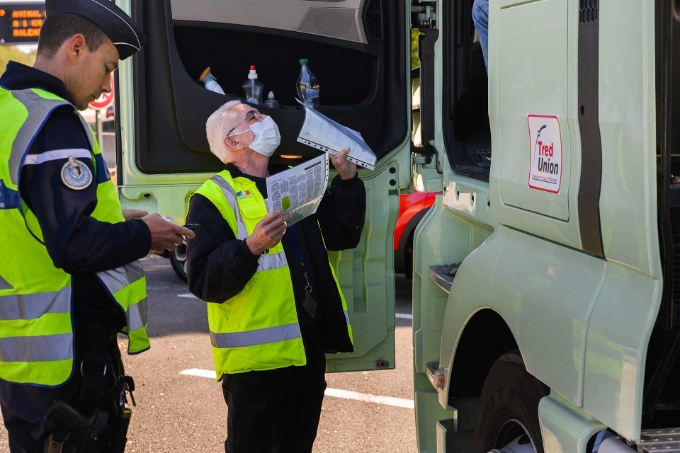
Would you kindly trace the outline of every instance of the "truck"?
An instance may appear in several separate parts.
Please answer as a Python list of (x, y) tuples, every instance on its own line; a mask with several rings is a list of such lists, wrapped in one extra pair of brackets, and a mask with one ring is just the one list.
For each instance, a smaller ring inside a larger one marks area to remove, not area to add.
[[(295, 140), (305, 115), (294, 100), (299, 58), (307, 58), (321, 84), (321, 113), (360, 132), (379, 158), (374, 171), (359, 170), (367, 192), (366, 224), (357, 249), (328, 253), (347, 301), (356, 351), (328, 356), (328, 372), (389, 369), (395, 367), (395, 301), (393, 240), (401, 192), (441, 192), (413, 235), (413, 358), (415, 421), (420, 452), (617, 452), (680, 451), (680, 393), (678, 356), (680, 345), (680, 225), (680, 2), (676, 0), (489, 0), (489, 64), (487, 73), (471, 18), (472, 0), (346, 0), (342, 1), (116, 0), (143, 28), (150, 41), (142, 52), (121, 64), (117, 77), (117, 183), (122, 206), (184, 217), (193, 191), (223, 167), (210, 152), (205, 133), (205, 119), (223, 103), (240, 97), (248, 66), (255, 64), (266, 90), (276, 92), (281, 109), (259, 108), (278, 123), (283, 142), (271, 162), (295, 165), (318, 154)], [(209, 65), (226, 95), (207, 91), (197, 79)], [(412, 96), (418, 86), (417, 108)]]

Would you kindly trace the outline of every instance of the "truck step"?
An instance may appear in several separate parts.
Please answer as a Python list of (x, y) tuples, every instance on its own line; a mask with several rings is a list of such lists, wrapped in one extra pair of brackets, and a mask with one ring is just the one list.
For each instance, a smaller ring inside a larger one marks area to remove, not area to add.
[(661, 452), (680, 453), (680, 428), (668, 428), (664, 429), (655, 429), (643, 430), (641, 434), (642, 439), (637, 445), (639, 453)]
[(430, 265), (429, 272), (430, 277), (434, 283), (448, 293), (450, 293), (452, 284), (461, 263), (456, 263), (452, 264)]

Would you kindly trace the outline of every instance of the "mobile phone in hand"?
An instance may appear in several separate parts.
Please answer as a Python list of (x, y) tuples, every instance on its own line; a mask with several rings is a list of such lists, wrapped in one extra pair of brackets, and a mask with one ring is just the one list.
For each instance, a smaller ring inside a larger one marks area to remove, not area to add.
[(201, 229), (202, 226), (199, 224), (186, 224), (182, 226), (194, 232), (195, 232)]

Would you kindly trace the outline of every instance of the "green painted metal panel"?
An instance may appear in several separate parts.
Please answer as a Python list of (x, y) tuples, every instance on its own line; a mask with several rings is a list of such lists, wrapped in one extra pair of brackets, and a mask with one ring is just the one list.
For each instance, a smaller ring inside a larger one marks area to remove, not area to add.
[(423, 433), (418, 438), (418, 451), (421, 453), (438, 453), (437, 445), (436, 426), (440, 420), (452, 419), (454, 414), (453, 411), (448, 411), (438, 406), (437, 401), (437, 394), (432, 391), (415, 391), (416, 424), (420, 433)]
[[(514, 0), (497, 0), (490, 3), (489, 25), (490, 29), (489, 50), (489, 113), (493, 147), (490, 177), (492, 210), (496, 222), (529, 232), (571, 247), (580, 248), (581, 242), (578, 225), (577, 199), (580, 175), (580, 138), (578, 133), (577, 104), (578, 87), (577, 82), (578, 2), (563, 0), (522, 1)], [(562, 163), (561, 186), (558, 195), (528, 188), (531, 157), (530, 136), (527, 117), (531, 114), (558, 116), (561, 135)]]
[(608, 262), (607, 266), (606, 279), (590, 320), (586, 343), (583, 409), (629, 440), (640, 440), (642, 403), (646, 353), (649, 340), (658, 312), (662, 288), (661, 282), (624, 265)]
[(642, 2), (635, 0), (600, 0), (599, 120), (602, 137), (603, 176), (600, 203), (603, 245), (608, 264), (606, 281), (593, 313), (588, 332), (585, 376), (584, 409), (628, 439), (640, 439), (641, 405), (644, 389), (645, 363), (649, 341), (660, 306), (662, 291), (662, 279), (657, 220), (656, 175), (655, 80), (655, 18), (654, 1)]
[(590, 453), (587, 449), (588, 443), (594, 435), (607, 427), (557, 394), (552, 394), (543, 398), (539, 404), (539, 417), (545, 452), (555, 453)]
[(347, 371), (375, 369), (378, 360), (387, 362), (389, 368), (395, 368), (394, 337), (395, 318), (394, 305), (395, 295), (393, 263), (393, 235), (399, 203), (399, 194), (390, 183), (394, 176), (386, 167), (364, 180), (367, 191), (367, 219), (360, 244), (355, 249), (331, 253), (330, 258), (336, 270), (341, 288), (346, 298), (354, 335), (355, 352), (351, 354), (328, 355), (327, 371)]
[(583, 369), (583, 357), (585, 352), (588, 321), (602, 285), (606, 266), (605, 261), (515, 230), (508, 229), (504, 247), (496, 263), (493, 277), (491, 307), (505, 319), (514, 335), (524, 359), (527, 370), (541, 381), (576, 405), (580, 407)]
[[(497, 43), (498, 89), (499, 93), (497, 111), (500, 129), (500, 141), (494, 143), (494, 159), (499, 167), (498, 189), (503, 203), (508, 205), (565, 221), (569, 220), (570, 145), (568, 125), (564, 121), (558, 122), (567, 116), (567, 55), (568, 49), (567, 32), (567, 0), (546, 0), (529, 3), (522, 1), (515, 5), (507, 4), (499, 11), (497, 31), (494, 35)], [(558, 133), (551, 137), (549, 146), (554, 160), (551, 165), (559, 167), (556, 171), (557, 184), (538, 185), (530, 177), (531, 164), (538, 166), (541, 160), (550, 161), (550, 156), (538, 157), (536, 140), (540, 140), (540, 132), (531, 130), (538, 138), (530, 141), (528, 119), (529, 114), (554, 116), (558, 119), (535, 117), (548, 127), (541, 131), (545, 137), (554, 126)], [(555, 150), (561, 147), (561, 159), (555, 159)]]
[(661, 268), (657, 216), (657, 177), (656, 160), (654, 2), (633, 0), (600, 0), (600, 10), (599, 119), (602, 141), (603, 174), (600, 201), (600, 214), (604, 252), (607, 259), (629, 265), (643, 273), (657, 277), (661, 276)]

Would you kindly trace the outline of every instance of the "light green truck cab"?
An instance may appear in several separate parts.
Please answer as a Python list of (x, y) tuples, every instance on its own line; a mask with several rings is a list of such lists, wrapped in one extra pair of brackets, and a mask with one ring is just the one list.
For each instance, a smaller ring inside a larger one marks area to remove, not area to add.
[[(322, 112), (362, 133), (379, 158), (375, 172), (359, 171), (367, 189), (367, 219), (361, 244), (354, 250), (330, 253), (348, 304), (355, 340), (355, 353), (329, 356), (329, 372), (394, 368), (394, 281), (392, 245), (400, 192), (416, 190), (444, 192), (417, 229), (414, 240), (413, 308), (415, 413), (420, 452), (591, 452), (597, 433), (607, 429), (622, 440), (608, 439), (599, 450), (605, 453), (670, 445), (671, 431), (659, 431), (656, 442), (648, 429), (680, 427), (677, 313), (673, 299), (677, 205), (675, 156), (680, 136), (671, 126), (680, 113), (677, 90), (672, 87), (680, 66), (680, 6), (676, 0), (491, 0), (488, 80), (470, 18), (473, 0), (412, 2), (377, 0), (244, 2), (237, 0), (117, 0), (143, 27), (151, 42), (141, 54), (121, 65), (118, 76), (118, 183), (122, 205), (184, 217), (193, 191), (222, 167), (208, 151), (204, 127), (208, 115), (227, 100), (238, 98), (250, 64), (256, 64), (266, 92), (273, 90), (284, 108), (263, 110), (278, 122), (284, 139), (274, 162), (296, 164), (316, 154), (295, 141), (304, 114), (292, 101), (300, 58), (307, 58), (321, 83)], [(208, 65), (228, 96), (206, 91), (196, 79)], [(410, 36), (418, 28), (418, 62), (411, 71)]]

